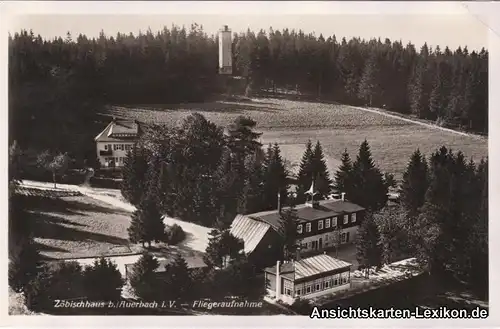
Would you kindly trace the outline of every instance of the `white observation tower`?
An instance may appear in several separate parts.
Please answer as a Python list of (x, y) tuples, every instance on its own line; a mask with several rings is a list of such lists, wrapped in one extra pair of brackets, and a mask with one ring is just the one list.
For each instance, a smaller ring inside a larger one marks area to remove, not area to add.
[(219, 32), (219, 74), (224, 75), (232, 75), (232, 43), (231, 36), (232, 38), (231, 31), (225, 24)]

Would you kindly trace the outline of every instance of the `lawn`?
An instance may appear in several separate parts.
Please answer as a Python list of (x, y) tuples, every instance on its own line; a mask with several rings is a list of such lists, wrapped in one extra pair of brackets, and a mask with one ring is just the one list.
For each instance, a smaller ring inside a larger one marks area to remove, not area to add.
[(49, 259), (56, 259), (124, 254), (134, 252), (127, 241), (128, 235), (127, 230), (130, 220), (130, 213), (110, 206), (105, 203), (86, 196), (76, 196), (72, 197), (53, 198), (41, 197), (31, 197), (27, 208), (34, 220), (35, 240), (42, 255)]
[(261, 142), (265, 144), (277, 142), (281, 147), (284, 157), (290, 161), (292, 169), (297, 170), (306, 143), (309, 138), (314, 142), (318, 140), (322, 143), (328, 167), (332, 175), (337, 169), (342, 151), (346, 148), (354, 159), (360, 144), (365, 138), (369, 141), (375, 161), (382, 170), (394, 173), (396, 179), (400, 179), (412, 152), (417, 148), (427, 155), (443, 145), (454, 150), (461, 150), (466, 156), (478, 161), (488, 155), (487, 140), (471, 136), (465, 136), (424, 126), (375, 113), (368, 112), (349, 106), (298, 101), (271, 99), (255, 99), (251, 102), (217, 102), (168, 106), (158, 105), (138, 106), (110, 106), (105, 114), (119, 117), (135, 119), (145, 122), (172, 125), (178, 124), (190, 113), (199, 112), (216, 124), (226, 126), (240, 115), (250, 116), (258, 123), (257, 129), (262, 132)]

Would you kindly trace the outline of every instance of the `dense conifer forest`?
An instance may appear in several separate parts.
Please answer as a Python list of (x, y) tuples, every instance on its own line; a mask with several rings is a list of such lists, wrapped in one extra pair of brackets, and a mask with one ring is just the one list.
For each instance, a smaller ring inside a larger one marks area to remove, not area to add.
[[(82, 149), (83, 142), (89, 138), (89, 128), (95, 120), (94, 114), (102, 104), (151, 104), (202, 101), (221, 91), (217, 70), (218, 62), (218, 41), (216, 36), (205, 33), (202, 27), (195, 24), (189, 28), (173, 26), (157, 32), (149, 30), (138, 35), (118, 33), (114, 37), (103, 32), (96, 38), (68, 35), (50, 40), (45, 39), (31, 31), (24, 30), (9, 36), (9, 101), (11, 138), (26, 146), (73, 151), (79, 145), (80, 152), (93, 152), (92, 144)], [(247, 89), (257, 94), (264, 90), (272, 93), (283, 89), (296, 91), (315, 98), (348, 104), (378, 107), (474, 132), (487, 134), (488, 114), (488, 50), (470, 51), (465, 47), (454, 50), (424, 45), (418, 50), (413, 44), (381, 39), (363, 40), (359, 38), (347, 39), (334, 36), (326, 36), (285, 29), (281, 31), (271, 29), (266, 31), (240, 33), (233, 36), (234, 74), (247, 78)]]

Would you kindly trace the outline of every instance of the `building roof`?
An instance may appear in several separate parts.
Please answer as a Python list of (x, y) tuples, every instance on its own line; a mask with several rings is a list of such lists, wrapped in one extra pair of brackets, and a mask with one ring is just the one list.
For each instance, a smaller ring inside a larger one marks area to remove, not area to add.
[[(293, 280), (299, 280), (327, 272), (331, 272), (337, 270), (349, 268), (352, 264), (349, 263), (326, 254), (322, 254), (306, 258), (296, 261), (285, 263), (280, 267), (280, 274), (283, 276)], [(267, 272), (276, 274), (276, 266), (264, 269)]]
[(237, 215), (231, 225), (230, 233), (236, 237), (244, 241), (244, 252), (247, 254), (253, 252), (259, 243), (268, 231), (270, 229), (270, 225), (266, 223), (254, 220), (244, 215)]
[[(348, 201), (334, 200), (324, 200), (319, 202), (318, 206), (312, 207), (304, 204), (295, 207), (299, 222), (304, 222), (313, 221), (318, 219), (332, 217), (341, 215), (345, 213), (350, 213), (364, 210), (364, 208)], [(250, 218), (267, 223), (272, 226), (276, 230), (278, 230), (280, 226), (280, 215), (277, 210), (272, 210), (246, 215)]]
[(138, 122), (134, 121), (125, 120), (119, 119), (113, 119), (106, 127), (102, 132), (95, 137), (95, 141), (104, 142), (109, 142), (127, 140), (134, 139), (138, 137), (140, 127)]

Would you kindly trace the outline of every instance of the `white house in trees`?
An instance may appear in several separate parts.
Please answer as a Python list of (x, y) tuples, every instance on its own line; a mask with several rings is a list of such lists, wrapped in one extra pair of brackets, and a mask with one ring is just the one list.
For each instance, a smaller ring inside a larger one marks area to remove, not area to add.
[(102, 167), (122, 167), (127, 153), (134, 145), (137, 142), (141, 129), (139, 122), (135, 121), (120, 120), (114, 118), (106, 127), (104, 130), (95, 137), (97, 158), (99, 159)]

